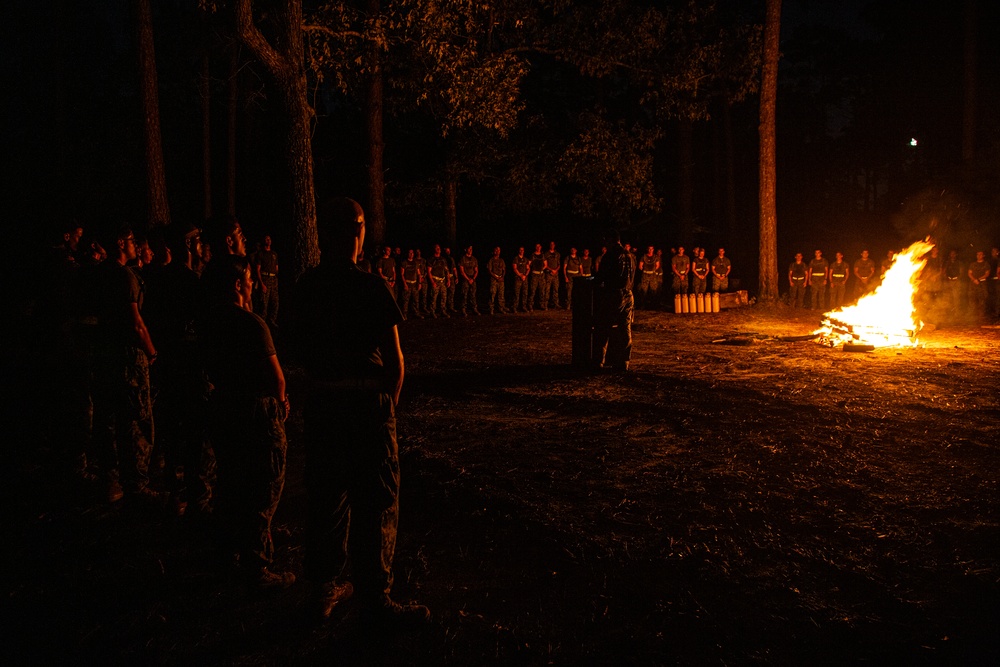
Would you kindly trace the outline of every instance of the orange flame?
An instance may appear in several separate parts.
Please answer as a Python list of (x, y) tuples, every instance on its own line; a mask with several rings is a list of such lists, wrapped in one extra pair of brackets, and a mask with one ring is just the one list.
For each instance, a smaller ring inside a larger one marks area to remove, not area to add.
[(878, 347), (897, 346), (914, 346), (918, 344), (917, 335), (922, 327), (922, 322), (917, 318), (914, 303), (914, 297), (919, 276), (926, 263), (925, 257), (934, 245), (925, 241), (919, 241), (897, 254), (876, 291), (862, 297), (857, 303), (825, 314), (821, 328), (814, 332), (821, 343), (831, 346), (842, 344), (860, 344)]

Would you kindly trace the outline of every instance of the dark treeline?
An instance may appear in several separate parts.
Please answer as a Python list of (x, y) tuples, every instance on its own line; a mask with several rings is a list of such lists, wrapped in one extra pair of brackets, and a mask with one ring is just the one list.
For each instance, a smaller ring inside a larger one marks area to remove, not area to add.
[[(405, 245), (472, 242), (512, 246), (527, 239), (585, 244), (611, 222), (636, 246), (725, 245), (750, 286), (757, 263), (757, 93), (763, 2), (507, 1), (480, 8), (414, 0), (303, 3), (316, 196), (349, 195), (366, 201), (372, 211), (372, 94), (380, 83), (381, 126), (384, 227), (372, 239)], [(818, 244), (855, 256), (863, 242), (877, 255), (933, 232), (953, 248), (995, 243), (997, 211), (995, 176), (1000, 140), (989, 113), (1000, 97), (997, 7), (984, 2), (856, 2), (821, 17), (811, 3), (785, 0), (777, 122), (779, 258)], [(18, 0), (5, 4), (2, 46), (7, 82), (3, 122), (9, 178), (4, 216), (9, 229), (28, 229), (32, 244), (47, 244), (68, 216), (96, 231), (126, 223), (138, 228), (150, 224), (135, 10), (140, 3), (123, 0), (38, 3)], [(282, 249), (293, 244), (283, 108), (273, 76), (236, 34), (233, 2), (151, 1), (166, 187), (171, 220), (201, 222), (208, 213), (238, 215), (252, 239), (270, 231)], [(281, 47), (287, 0), (259, 0), (252, 3), (254, 22), (265, 38)]]

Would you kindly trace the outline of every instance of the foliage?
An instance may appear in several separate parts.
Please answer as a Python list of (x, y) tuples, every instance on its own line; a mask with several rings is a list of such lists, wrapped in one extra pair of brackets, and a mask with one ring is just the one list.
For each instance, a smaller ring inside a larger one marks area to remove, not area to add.
[(627, 220), (632, 212), (657, 210), (661, 203), (653, 188), (652, 167), (653, 160), (652, 153), (657, 134), (638, 125), (627, 127), (621, 122), (613, 124), (596, 114), (585, 114), (582, 119), (582, 131), (580, 137), (568, 146), (558, 163), (559, 174), (568, 182), (577, 186), (573, 199), (574, 210), (585, 217), (609, 216), (619, 222)]

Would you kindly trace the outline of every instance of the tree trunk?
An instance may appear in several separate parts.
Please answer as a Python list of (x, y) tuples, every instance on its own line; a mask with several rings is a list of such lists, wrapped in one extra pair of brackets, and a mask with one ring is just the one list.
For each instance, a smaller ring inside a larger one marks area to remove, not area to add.
[(963, 86), (964, 90), (962, 156), (963, 162), (970, 163), (975, 158), (977, 87), (977, 65), (976, 61), (977, 45), (977, 11), (976, 0), (965, 0), (964, 13), (964, 53)]
[(239, 43), (232, 43), (230, 47), (230, 54), (227, 84), (227, 129), (226, 154), (227, 215), (236, 216), (237, 184), (237, 151), (239, 87), (238, 83), (239, 71)]
[(170, 216), (166, 190), (164, 161), (163, 157), (158, 104), (158, 83), (155, 56), (151, 8), (151, 0), (138, 0), (136, 7), (136, 16), (142, 112), (144, 117), (144, 141), (146, 164), (148, 204), (147, 225), (151, 227), (170, 224)]
[(776, 189), (776, 106), (780, 27), (781, 0), (766, 0), (766, 16), (764, 42), (763, 73), (761, 91), (759, 133), (760, 144), (759, 181), (760, 230), (759, 249), (759, 298), (763, 301), (777, 301), (778, 295), (777, 236)]
[(693, 205), (694, 195), (694, 181), (693, 174), (694, 162), (693, 139), (693, 122), (688, 119), (680, 119), (678, 125), (678, 157), (680, 174), (678, 195), (679, 213), (678, 243), (685, 244), (691, 241), (694, 223)]
[(211, 94), (210, 61), (207, 42), (201, 55), (201, 68), (199, 80), (199, 85), (201, 101), (202, 123), (202, 156), (203, 200), (203, 218), (207, 220), (212, 217), (213, 212), (212, 199), (211, 121)]
[(457, 235), (457, 199), (458, 185), (457, 178), (447, 174), (444, 186), (444, 212), (447, 242), (449, 246), (456, 249)]
[(316, 225), (316, 212), (311, 145), (313, 111), (308, 101), (308, 91), (304, 58), (304, 43), (302, 27), (302, 0), (285, 0), (281, 21), (286, 31), (282, 42), (283, 50), (279, 52), (267, 41), (253, 22), (251, 0), (238, 0), (236, 7), (237, 31), (240, 37), (267, 68), (274, 78), (281, 95), (281, 102), (285, 110), (285, 134), (290, 182), (290, 208), (292, 228), (292, 249), (290, 266), (293, 279), (320, 261)]
[[(384, 192), (385, 188), (383, 162), (384, 145), (383, 130), (383, 77), (379, 47), (373, 43), (367, 47), (367, 55), (369, 72), (365, 82), (364, 109), (368, 151), (366, 164), (368, 191), (368, 197), (366, 213), (366, 226), (372, 242), (376, 245), (385, 243), (387, 227), (384, 209)], [(367, 11), (372, 18), (380, 13), (380, 0), (367, 0)]]

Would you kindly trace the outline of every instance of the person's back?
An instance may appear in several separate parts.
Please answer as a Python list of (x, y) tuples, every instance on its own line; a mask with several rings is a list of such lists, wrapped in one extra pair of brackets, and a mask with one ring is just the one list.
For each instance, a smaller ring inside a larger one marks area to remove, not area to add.
[(300, 279), (297, 290), (296, 348), (301, 350), (300, 359), (308, 356), (307, 369), (312, 377), (327, 380), (340, 380), (346, 378), (365, 378), (379, 376), (383, 366), (378, 343), (381, 332), (397, 323), (395, 316), (398, 310), (384, 282), (378, 276), (365, 272), (346, 260), (338, 262), (330, 260), (306, 272)]
[(334, 608), (355, 593), (361, 623), (365, 626), (381, 624), (422, 625), (431, 619), (428, 609), (420, 605), (402, 605), (390, 598), (393, 579), (392, 567), (398, 520), (399, 466), (394, 410), (403, 384), (403, 361), (397, 326), (404, 318), (382, 278), (361, 272), (353, 262), (364, 240), (364, 214), (353, 200), (337, 199), (321, 204), (317, 218), (321, 259), (319, 266), (305, 273), (298, 282), (291, 339), (294, 351), (307, 369), (312, 387), (303, 414), (303, 432), (306, 454), (306, 487), (310, 507), (304, 567), (306, 576), (314, 585), (312, 600), (319, 620), (328, 619)]

